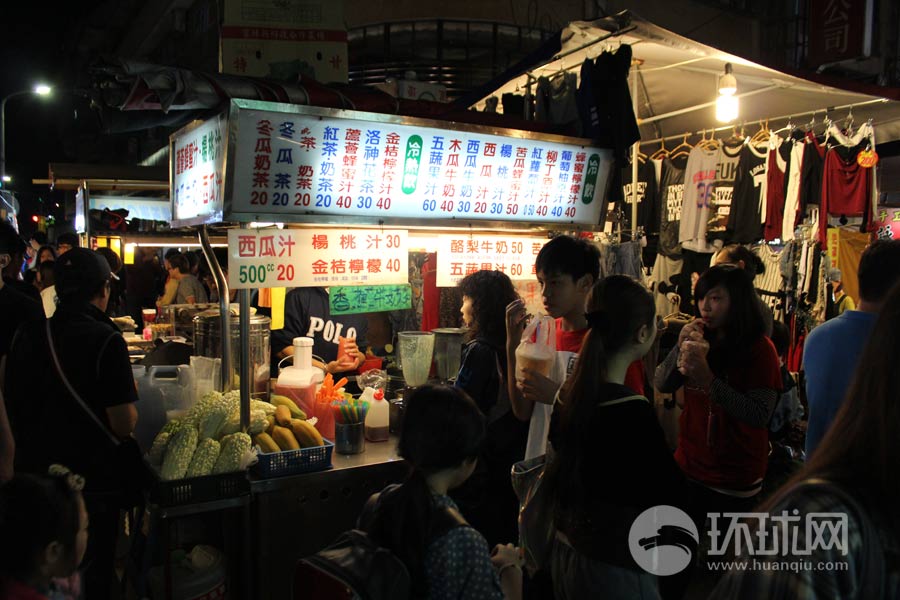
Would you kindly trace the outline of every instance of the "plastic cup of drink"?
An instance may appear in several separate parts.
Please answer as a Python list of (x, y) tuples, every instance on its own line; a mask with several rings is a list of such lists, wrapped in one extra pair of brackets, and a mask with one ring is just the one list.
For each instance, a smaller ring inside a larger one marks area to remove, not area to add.
[(142, 315), (144, 323), (150, 323), (155, 322), (157, 311), (154, 309), (142, 309)]

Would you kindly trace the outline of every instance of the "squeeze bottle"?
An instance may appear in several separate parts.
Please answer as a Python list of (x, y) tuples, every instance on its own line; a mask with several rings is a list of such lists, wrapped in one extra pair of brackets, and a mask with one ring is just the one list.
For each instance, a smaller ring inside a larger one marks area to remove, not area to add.
[(312, 355), (313, 339), (306, 337), (295, 337), (293, 341), (293, 365), (282, 369), (276, 382), (274, 393), (290, 398), (309, 418), (315, 415), (316, 400), (315, 402), (317, 370), (312, 368)]
[(365, 436), (367, 440), (372, 442), (387, 441), (389, 438), (389, 423), (390, 413), (389, 404), (384, 398), (383, 390), (376, 390), (367, 413), (365, 421)]

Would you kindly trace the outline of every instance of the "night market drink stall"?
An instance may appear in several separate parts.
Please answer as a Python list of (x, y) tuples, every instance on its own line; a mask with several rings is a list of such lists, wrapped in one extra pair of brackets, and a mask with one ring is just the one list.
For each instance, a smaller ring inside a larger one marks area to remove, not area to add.
[[(524, 131), (343, 110), (233, 99), (227, 112), (177, 131), (170, 139), (170, 173), (173, 227), (195, 226), (221, 290), (238, 289), (239, 317), (232, 317), (224, 300), (221, 306), (221, 369), (217, 389), (239, 397), (237, 430), (255, 433), (259, 401), (283, 401), (268, 394), (269, 364), (250, 353), (251, 290), (271, 289), (273, 329), (281, 327), (285, 288), (328, 287), (332, 314), (409, 309), (411, 304), (409, 255), (412, 250), (437, 252), (437, 286), (450, 286), (467, 274), (480, 269), (498, 269), (533, 289), (535, 256), (551, 231), (597, 231), (613, 161), (611, 152), (586, 140)], [(387, 442), (366, 444), (364, 453), (340, 455), (326, 434), (322, 446), (255, 444), (258, 462), (249, 469), (249, 503), (243, 537), (251, 557), (254, 596), (279, 597), (289, 594), (296, 560), (323, 547), (340, 532), (353, 526), (364, 501), (387, 484), (403, 480), (406, 469), (396, 455), (394, 435)], [(209, 226), (228, 224), (228, 273), (222, 271), (208, 245)], [(332, 340), (345, 333), (332, 329), (321, 334)]]

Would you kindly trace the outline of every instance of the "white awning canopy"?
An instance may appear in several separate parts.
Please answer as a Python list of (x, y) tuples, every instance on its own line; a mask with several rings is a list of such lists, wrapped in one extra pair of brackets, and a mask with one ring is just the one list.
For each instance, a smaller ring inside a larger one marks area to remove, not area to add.
[[(871, 119), (876, 129), (876, 142), (900, 140), (900, 102), (864, 93), (831, 87), (777, 71), (680, 36), (631, 14), (629, 24), (616, 32), (609, 20), (571, 22), (561, 33), (561, 50), (547, 61), (534, 65), (477, 101), (474, 106), (481, 111), (487, 97), (510, 93), (524, 93), (530, 82), (534, 91), (535, 78), (567, 71), (579, 74), (582, 61), (626, 43), (632, 47), (633, 57), (631, 80), (637, 71), (637, 114), (643, 143), (716, 129), (724, 130), (743, 125), (748, 136), (768, 120), (772, 130), (790, 122), (806, 126), (814, 116), (819, 125), (826, 116), (843, 123), (851, 112), (856, 126)], [(724, 73), (726, 63), (732, 63), (740, 106), (738, 119), (727, 125), (716, 121), (715, 108), (719, 79)], [(858, 86), (870, 92), (874, 86)]]

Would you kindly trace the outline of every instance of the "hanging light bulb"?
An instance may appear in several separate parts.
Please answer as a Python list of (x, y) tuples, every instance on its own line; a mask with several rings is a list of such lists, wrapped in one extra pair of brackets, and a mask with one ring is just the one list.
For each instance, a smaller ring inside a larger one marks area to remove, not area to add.
[(733, 72), (731, 63), (726, 63), (724, 75), (719, 78), (718, 89), (719, 94), (716, 101), (716, 119), (720, 122), (730, 122), (737, 119), (739, 112), (739, 102), (736, 95), (737, 87), (737, 83)]

